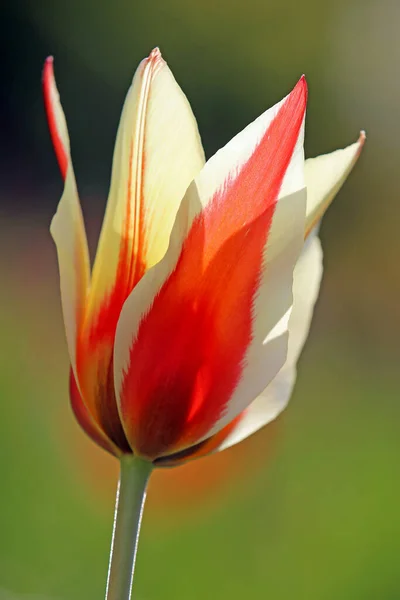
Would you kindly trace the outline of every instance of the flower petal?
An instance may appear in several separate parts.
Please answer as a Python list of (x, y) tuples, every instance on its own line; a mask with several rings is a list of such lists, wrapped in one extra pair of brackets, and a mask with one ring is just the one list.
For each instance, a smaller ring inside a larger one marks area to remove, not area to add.
[(114, 356), (114, 370), (117, 399), (125, 432), (134, 452), (152, 459), (185, 449), (221, 429), (249, 404), (281, 368), (286, 357), (287, 338), (286, 333), (292, 298), (291, 292), (294, 267), (303, 243), (306, 198), (304, 186), (303, 127), (307, 92), (302, 78), (290, 95), (255, 121), (210, 160), (188, 190), (180, 208), (165, 258), (144, 276), (125, 303), (117, 328)]
[[(276, 418), (285, 408), (290, 398), (296, 379), (296, 364), (308, 335), (315, 303), (318, 296), (322, 274), (322, 250), (319, 238), (314, 230), (306, 241), (301, 255), (294, 271), (293, 298), (293, 308), (289, 322), (289, 333), (288, 354), (286, 363), (262, 394), (255, 399), (236, 422), (233, 428), (227, 425), (225, 439), (221, 439), (222, 432), (219, 433), (219, 444), (216, 448), (214, 443), (214, 451), (225, 449), (243, 440)], [(203, 453), (207, 450), (205, 445)], [(208, 443), (213, 443), (211, 438)]]
[(306, 160), (305, 167), (307, 190), (307, 220), (306, 233), (309, 237), (294, 271), (294, 296), (293, 309), (289, 324), (289, 335), (288, 356), (285, 365), (266, 389), (242, 414), (236, 421), (233, 427), (227, 426), (225, 438), (221, 441), (223, 431), (218, 434), (218, 447), (212, 437), (201, 449), (202, 454), (227, 448), (241, 441), (276, 418), (288, 404), (296, 379), (296, 364), (307, 336), (311, 320), (313, 308), (318, 294), (322, 272), (322, 251), (319, 240), (316, 236), (315, 226), (321, 218), (356, 163), (365, 141), (365, 133), (361, 132), (359, 139), (356, 143), (342, 150), (338, 150), (330, 154)]
[(329, 154), (323, 155), (313, 159), (307, 159), (305, 165), (305, 174), (307, 189), (307, 205), (306, 236), (310, 233), (322, 217), (332, 201), (340, 189), (353, 168), (360, 154), (366, 138), (365, 133), (361, 131), (358, 141), (344, 149), (337, 150)]
[(106, 429), (113, 422), (114, 439), (121, 438), (118, 414), (113, 395), (112, 354), (116, 326), (124, 301), (148, 268), (155, 264), (164, 256), (179, 204), (188, 186), (204, 165), (204, 155), (196, 122), (188, 101), (156, 48), (139, 66), (125, 101), (115, 147), (111, 187), (103, 226), (93, 271), (84, 324), (79, 341), (79, 379), (86, 401)]
[(104, 433), (89, 412), (82, 398), (75, 379), (73, 372), (71, 368), (70, 375), (70, 387), (69, 385), (71, 406), (74, 414), (79, 424), (88, 436), (98, 445), (108, 452), (116, 456), (121, 454), (118, 448), (113, 443)]
[(68, 348), (71, 362), (70, 383), (70, 396), (72, 409), (78, 421), (86, 433), (99, 445), (113, 454), (118, 455), (118, 449), (107, 437), (89, 411), (82, 398), (77, 378), (76, 347), (78, 332), (82, 322), (89, 283), (90, 274), (89, 257), (85, 229), (71, 159), (69, 137), (65, 118), (54, 77), (53, 60), (50, 56), (46, 61), (43, 73), (43, 87), (45, 106), (51, 137), (62, 176), (65, 181), (63, 194), (52, 222), (50, 230), (56, 245), (59, 263), (61, 296)]
[(72, 367), (76, 376), (76, 347), (77, 331), (82, 320), (86, 296), (90, 278), (88, 247), (81, 209), (71, 160), (69, 138), (64, 114), (60, 103), (58, 91), (54, 80), (53, 59), (49, 58), (46, 62), (43, 73), (43, 86), (45, 105), (51, 135), (61, 172), (65, 180), (64, 190), (55, 215), (52, 221), (50, 230), (57, 248), (59, 268), (62, 306), (68, 346)]
[(161, 260), (166, 252), (172, 227), (182, 198), (188, 186), (204, 165), (204, 154), (195, 118), (187, 100), (157, 48), (138, 67), (124, 105), (115, 147), (111, 185), (106, 212), (93, 271), (88, 310), (97, 314), (98, 309), (104, 310), (104, 301), (118, 303), (118, 314), (124, 300), (146, 270)]

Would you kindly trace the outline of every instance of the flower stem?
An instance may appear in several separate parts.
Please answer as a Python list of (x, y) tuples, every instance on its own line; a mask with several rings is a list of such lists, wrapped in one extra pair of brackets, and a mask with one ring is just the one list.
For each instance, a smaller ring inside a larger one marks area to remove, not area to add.
[(120, 478), (117, 492), (114, 522), (106, 594), (106, 600), (130, 600), (138, 542), (147, 485), (153, 467), (151, 463), (127, 454), (121, 458)]

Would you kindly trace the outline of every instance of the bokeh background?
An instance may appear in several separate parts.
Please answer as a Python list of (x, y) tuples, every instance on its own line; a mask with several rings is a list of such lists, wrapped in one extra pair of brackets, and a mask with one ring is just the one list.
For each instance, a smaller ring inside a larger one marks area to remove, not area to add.
[(40, 86), (41, 68), (46, 55), (54, 54), (57, 79), (69, 125), (75, 167), (91, 241), (95, 242), (106, 200), (114, 139), (123, 100), (137, 63), (158, 44), (193, 105), (208, 157), (255, 117), (286, 94), (304, 71), (310, 88), (306, 141), (308, 157), (350, 144), (366, 128), (369, 141), (354, 172), (328, 212), (322, 227), (326, 271), (309, 341), (301, 359), (297, 386), (289, 409), (276, 422), (241, 445), (218, 456), (153, 476), (142, 532), (135, 588), (137, 600), (183, 600), (266, 598), (277, 600), (396, 600), (400, 597), (399, 338), (400, 330), (399, 255), (400, 80), (398, 76), (400, 3), (396, 0), (245, 0), (171, 0), (99, 2), (95, 0), (3, 0), (0, 11), (0, 335), (0, 599), (95, 599), (103, 597), (117, 473), (115, 462), (84, 437), (70, 414), (67, 392), (68, 363), (59, 300), (56, 258), (48, 227), (62, 189), (45, 122)]

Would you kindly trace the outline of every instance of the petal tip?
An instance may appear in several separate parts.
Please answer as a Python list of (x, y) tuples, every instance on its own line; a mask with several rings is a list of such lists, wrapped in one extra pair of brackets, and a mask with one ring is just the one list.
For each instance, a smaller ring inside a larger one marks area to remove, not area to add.
[(359, 136), (358, 141), (360, 152), (366, 140), (366, 132), (365, 130), (361, 130)]
[(139, 71), (142, 77), (144, 76), (146, 72), (149, 73), (151, 78), (166, 64), (162, 56), (159, 48), (155, 47), (150, 53), (147, 57), (142, 60), (139, 67)]
[(307, 103), (308, 95), (308, 87), (305, 75), (303, 74), (289, 95), (292, 99), (298, 103), (298, 106), (303, 113), (305, 112)]
[(358, 160), (360, 156), (364, 146), (366, 139), (366, 134), (365, 130), (361, 130), (359, 136), (357, 140), (353, 146), (355, 149), (354, 161), (353, 164)]
[(159, 47), (155, 47), (151, 52), (149, 56), (149, 58), (159, 58), (161, 57), (161, 53)]
[(160, 51), (159, 47), (155, 47), (150, 53), (146, 61), (154, 67), (165, 62)]
[(54, 57), (52, 56), (48, 56), (45, 60), (43, 68), (42, 77), (43, 84), (44, 86), (52, 84), (51, 83), (53, 79), (54, 81)]
[(308, 86), (305, 74), (303, 74), (300, 78), (296, 87), (298, 86), (302, 89), (301, 90), (307, 99), (308, 93)]
[(42, 77), (42, 84), (45, 110), (51, 137), (62, 177), (65, 181), (67, 175), (69, 147), (68, 134), (66, 130), (65, 118), (60, 104), (59, 95), (54, 75), (54, 61), (53, 56), (49, 56), (45, 60)]

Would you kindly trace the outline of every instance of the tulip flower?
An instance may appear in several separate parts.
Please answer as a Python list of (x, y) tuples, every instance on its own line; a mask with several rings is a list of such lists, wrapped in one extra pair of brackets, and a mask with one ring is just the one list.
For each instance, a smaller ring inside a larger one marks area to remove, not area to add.
[(51, 229), (58, 253), (63, 313), (70, 359), (70, 395), (73, 410), (81, 426), (95, 442), (121, 460), (121, 475), (108, 587), (108, 599), (129, 598), (140, 518), (147, 479), (153, 466), (171, 466), (233, 445), (275, 418), (287, 403), (294, 384), (297, 360), (306, 338), (322, 274), (321, 246), (316, 231), (320, 219), (357, 160), (365, 135), (348, 148), (304, 162), (303, 144), (307, 86), (303, 76), (288, 96), (257, 119), (206, 162), (191, 107), (157, 48), (138, 67), (124, 105), (116, 141), (108, 202), (93, 269), (89, 264), (87, 243), (71, 158), (67, 126), (54, 79), (52, 58), (46, 61), (43, 80), (46, 110), (53, 143), (65, 186)]

